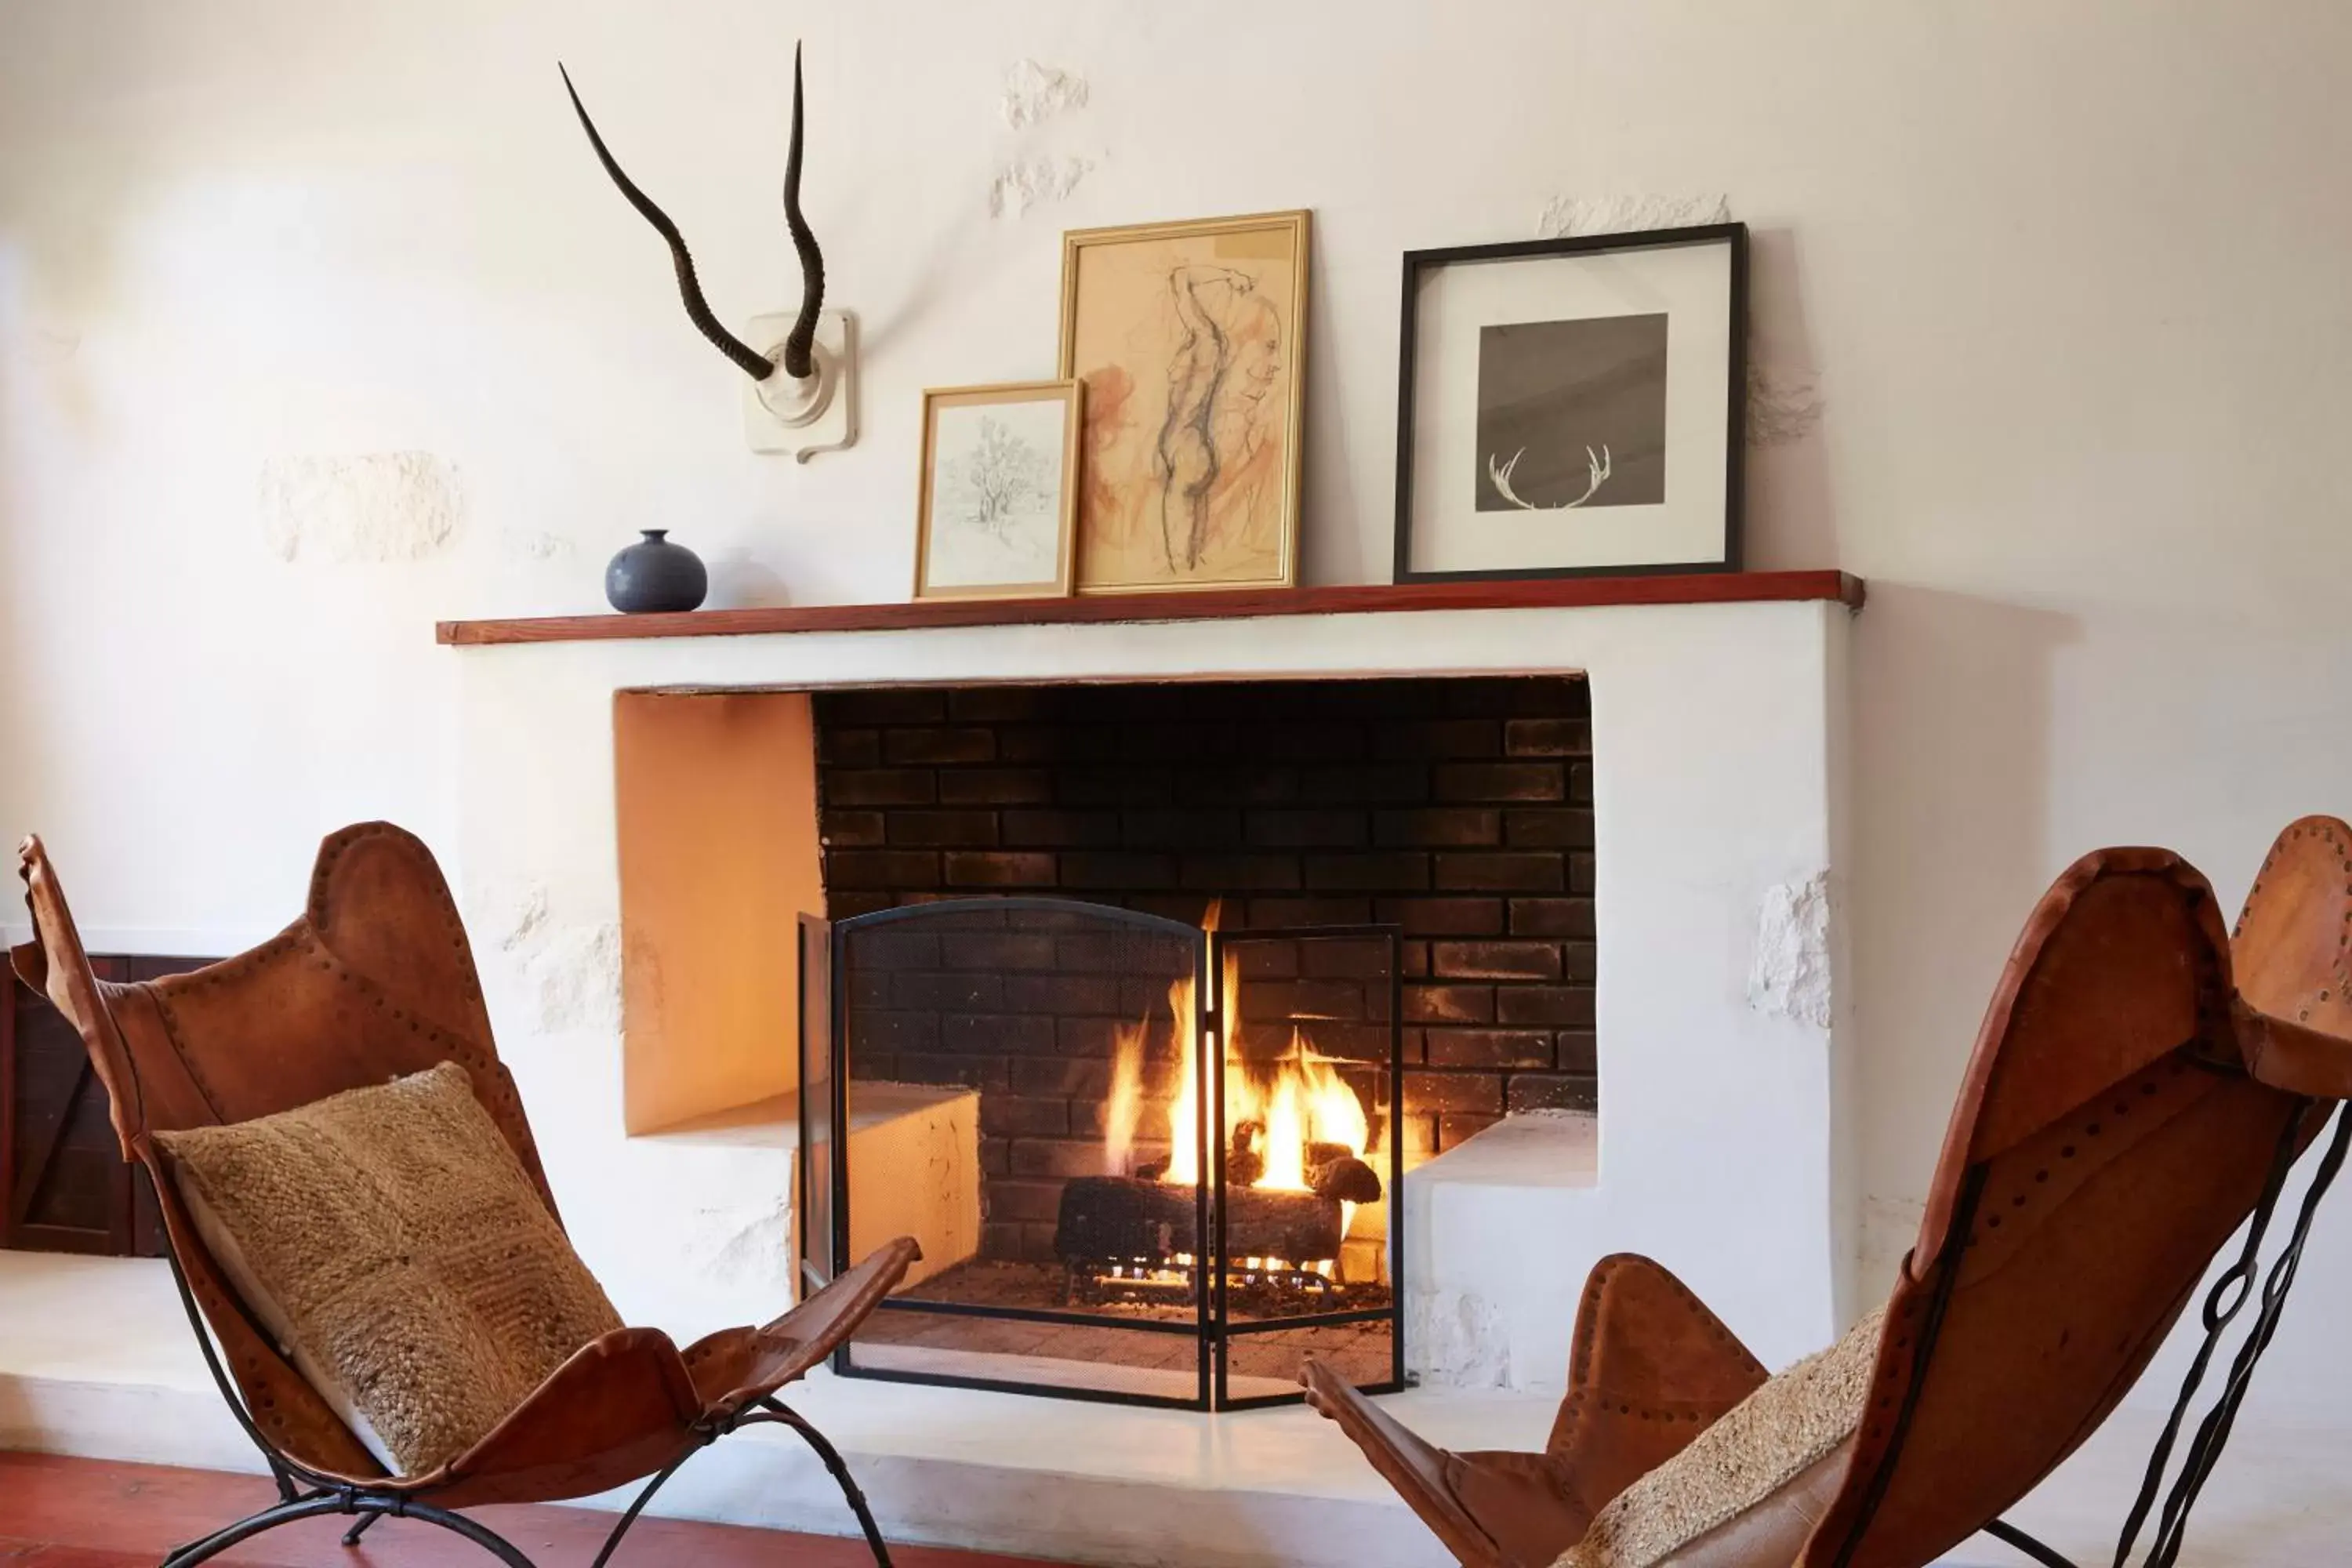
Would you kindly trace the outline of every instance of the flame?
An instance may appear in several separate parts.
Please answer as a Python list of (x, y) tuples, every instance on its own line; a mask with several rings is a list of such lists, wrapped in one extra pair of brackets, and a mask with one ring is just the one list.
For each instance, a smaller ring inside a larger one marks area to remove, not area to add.
[(1196, 1184), (1200, 1179), (1200, 1131), (1201, 1120), (1194, 981), (1188, 976), (1173, 984), (1169, 996), (1180, 1053), (1177, 1098), (1171, 1110), (1171, 1158), (1163, 1180), (1182, 1184)]
[[(1255, 1068), (1242, 1057), (1240, 1032), (1242, 983), (1237, 952), (1228, 949), (1222, 970), (1227, 1038), (1214, 1042), (1226, 1055), (1224, 1146), (1244, 1123), (1256, 1123), (1264, 1165), (1252, 1185), (1276, 1190), (1309, 1191), (1308, 1154), (1311, 1144), (1339, 1145), (1361, 1159), (1369, 1144), (1369, 1121), (1362, 1101), (1329, 1060), (1315, 1056), (1305, 1030), (1293, 1026), (1289, 1051), (1278, 1060)], [(1175, 1098), (1170, 1109), (1171, 1154), (1160, 1179), (1171, 1184), (1196, 1185), (1201, 1178), (1202, 1119), (1195, 983), (1189, 975), (1171, 985), (1169, 1002), (1179, 1058)], [(1149, 1020), (1118, 1030), (1115, 1042), (1112, 1085), (1106, 1113), (1106, 1170), (1112, 1174), (1129, 1173), (1143, 1098), (1143, 1057)], [(1213, 902), (1203, 919), (1203, 930), (1217, 931), (1222, 905)], [(1355, 1207), (1351, 1203), (1343, 1211), (1343, 1230)]]
[(1369, 1123), (1360, 1100), (1328, 1060), (1314, 1057), (1304, 1031), (1294, 1027), (1289, 1057), (1275, 1064), (1269, 1081), (1244, 1078), (1228, 1083), (1228, 1123), (1255, 1120), (1263, 1126), (1265, 1166), (1255, 1185), (1282, 1190), (1308, 1191), (1307, 1155), (1310, 1143), (1342, 1145), (1360, 1159), (1369, 1142)]
[(1107, 1174), (1124, 1174), (1131, 1166), (1135, 1131), (1141, 1106), (1141, 1067), (1144, 1030), (1139, 1026), (1131, 1030), (1121, 1026), (1115, 1037), (1112, 1089), (1106, 1108), (1105, 1159)]

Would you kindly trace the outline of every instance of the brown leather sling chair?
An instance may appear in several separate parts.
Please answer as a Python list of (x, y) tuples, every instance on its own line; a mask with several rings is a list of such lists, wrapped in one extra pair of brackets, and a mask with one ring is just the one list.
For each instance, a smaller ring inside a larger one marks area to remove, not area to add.
[[(2169, 851), (2118, 847), (2085, 856), (2060, 878), (2032, 911), (1997, 984), (1954, 1112), (1919, 1235), (1889, 1300), (1858, 1431), (1771, 1493), (1657, 1560), (1664, 1568), (1920, 1568), (1981, 1531), (2053, 1568), (2069, 1561), (2000, 1519), (2098, 1427), (2150, 1360), (2225, 1241), (2245, 1225), (2240, 1253), (2204, 1305), (2206, 1335), (2121, 1534), (2121, 1564), (2155, 1511), (2148, 1565), (2175, 1563), (2190, 1508), (2226, 1437), (2254, 1363), (2273, 1331), (2312, 1216), (2352, 1140), (2352, 1111), (2338, 1118), (2284, 1251), (2257, 1286), (2261, 1246), (2289, 1170), (2352, 1089), (2352, 828), (2330, 817), (2297, 821), (2273, 846), (2231, 942), (2204, 877)], [(1602, 1509), (1767, 1381), (1764, 1369), (1670, 1272), (1647, 1258), (1606, 1258), (1590, 1275), (1574, 1331), (1569, 1391), (1544, 1453), (1450, 1453), (1423, 1441), (1325, 1366), (1304, 1373), (1311, 1404), (1336, 1421), (1461, 1562), (1477, 1568), (1538, 1568), (1580, 1543)], [(2257, 1317), (2168, 1490), (2162, 1484), (2189, 1408), (2226, 1328), (2251, 1300)]]
[(425, 1521), (471, 1540), (515, 1568), (532, 1568), (520, 1550), (457, 1510), (473, 1505), (574, 1500), (650, 1477), (594, 1560), (602, 1568), (656, 1489), (688, 1458), (719, 1436), (754, 1424), (787, 1424), (808, 1442), (841, 1487), (879, 1564), (888, 1552), (862, 1495), (830, 1442), (774, 1396), (845, 1342), (918, 1255), (911, 1239), (894, 1240), (772, 1323), (717, 1331), (681, 1351), (659, 1330), (621, 1328), (585, 1344), (471, 1448), (421, 1476), (390, 1476), (252, 1319), (194, 1227), (152, 1134), (253, 1119), (456, 1060), (547, 1205), (556, 1213), (514, 1083), (498, 1057), (468, 942), (441, 873), (425, 846), (406, 832), (380, 822), (345, 828), (321, 844), (304, 916), (260, 947), (188, 974), (137, 985), (96, 981), (60, 887), (37, 838), (26, 840), (19, 852), (37, 940), (13, 952), (17, 975), (53, 1002), (79, 1032), (107, 1092), (123, 1153), (152, 1176), (184, 1306), (223, 1395), (265, 1458), (281, 1495), (278, 1504), (172, 1552), (163, 1568), (188, 1568), (272, 1527), (320, 1514), (356, 1515), (346, 1545), (384, 1514)]

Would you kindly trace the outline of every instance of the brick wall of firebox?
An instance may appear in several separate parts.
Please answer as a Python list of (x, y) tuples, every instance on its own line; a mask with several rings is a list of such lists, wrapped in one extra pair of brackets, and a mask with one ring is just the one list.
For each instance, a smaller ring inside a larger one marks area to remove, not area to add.
[[(1402, 927), (1407, 1149), (1448, 1148), (1513, 1110), (1596, 1105), (1592, 793), (1589, 692), (1580, 678), (1486, 678), (919, 689), (817, 693), (814, 699), (824, 886), (832, 918), (936, 898), (1020, 893), (1118, 904), (1197, 922), (1214, 899), (1229, 929), (1381, 921)], [(1000, 1186), (1049, 1153), (1023, 1142), (1099, 1136), (1102, 1075), (1011, 1037), (971, 1039), (963, 1054), (916, 1051), (874, 1065), (898, 1078), (983, 1083), (983, 1170)]]

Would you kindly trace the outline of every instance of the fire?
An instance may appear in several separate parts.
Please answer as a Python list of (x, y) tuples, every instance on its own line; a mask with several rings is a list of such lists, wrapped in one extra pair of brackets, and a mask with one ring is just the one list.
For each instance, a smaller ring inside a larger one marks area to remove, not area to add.
[[(1239, 1129), (1254, 1122), (1262, 1167), (1249, 1185), (1277, 1190), (1309, 1191), (1309, 1149), (1316, 1144), (1341, 1147), (1360, 1160), (1368, 1149), (1370, 1128), (1363, 1103), (1328, 1060), (1313, 1056), (1305, 1032), (1293, 1027), (1290, 1049), (1283, 1058), (1260, 1068), (1240, 1056), (1241, 979), (1236, 953), (1227, 951), (1223, 973), (1223, 1014), (1231, 1038), (1222, 1043), (1226, 1061), (1224, 1146), (1231, 1150)], [(1195, 1185), (1201, 1179), (1202, 1118), (1195, 984), (1189, 975), (1173, 984), (1168, 995), (1179, 1052), (1177, 1094), (1170, 1110), (1171, 1153), (1158, 1179), (1171, 1184)], [(1143, 1061), (1147, 1023), (1120, 1028), (1115, 1042), (1114, 1074), (1106, 1121), (1106, 1170), (1113, 1175), (1129, 1174), (1143, 1099)], [(1204, 930), (1217, 930), (1220, 907), (1213, 904), (1203, 921)]]
[[(1362, 1158), (1369, 1142), (1369, 1126), (1361, 1100), (1328, 1061), (1309, 1056), (1304, 1034), (1294, 1028), (1291, 1058), (1277, 1065), (1270, 1089), (1244, 1081), (1244, 1089), (1260, 1094), (1258, 1119), (1265, 1130), (1265, 1166), (1255, 1185), (1287, 1190), (1308, 1190), (1307, 1155), (1310, 1143), (1344, 1146), (1352, 1156)], [(1238, 1119), (1253, 1119), (1245, 1108)]]

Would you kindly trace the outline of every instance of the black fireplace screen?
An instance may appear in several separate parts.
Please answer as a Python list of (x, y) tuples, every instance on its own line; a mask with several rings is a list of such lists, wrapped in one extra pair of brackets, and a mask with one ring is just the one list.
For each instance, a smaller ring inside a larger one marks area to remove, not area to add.
[(1317, 1358), (1374, 1393), (1402, 1385), (1401, 1196), (1404, 1156), (1395, 1109), (1402, 1073), (1397, 931), (1371, 926), (1216, 931), (1118, 908), (1038, 898), (939, 900), (803, 926), (800, 1264), (812, 1289), (893, 1235), (915, 1234), (925, 1256), (834, 1363), (847, 1374), (1199, 1409), (1237, 1408), (1297, 1399), (1299, 1368)]

